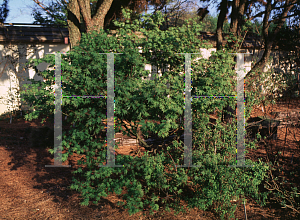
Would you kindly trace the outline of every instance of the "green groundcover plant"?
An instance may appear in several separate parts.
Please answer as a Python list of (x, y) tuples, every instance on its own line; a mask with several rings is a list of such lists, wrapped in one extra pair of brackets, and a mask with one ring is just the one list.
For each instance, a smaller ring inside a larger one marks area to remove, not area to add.
[[(69, 54), (62, 54), (61, 68), (62, 72), (62, 96), (106, 95), (107, 90), (107, 57), (104, 53), (124, 53), (115, 55), (115, 114), (115, 131), (133, 135), (140, 139), (137, 133), (137, 128), (140, 124), (143, 135), (154, 134), (163, 139), (172, 134), (176, 135), (170, 145), (160, 145), (155, 154), (146, 153), (142, 156), (116, 155), (116, 164), (125, 166), (121, 167), (97, 167), (106, 161), (106, 148), (105, 137), (100, 135), (104, 127), (102, 120), (106, 118), (106, 98), (62, 98), (62, 113), (68, 116), (65, 123), (69, 125), (76, 123), (75, 127), (63, 132), (62, 145), (67, 152), (63, 154), (63, 162), (75, 152), (86, 157), (77, 162), (81, 167), (74, 173), (80, 173), (85, 181), (80, 181), (74, 177), (70, 188), (81, 192), (83, 200), (81, 205), (88, 205), (92, 200), (96, 205), (99, 200), (113, 192), (119, 195), (125, 190), (123, 197), (125, 203), (121, 203), (132, 215), (149, 207), (152, 213), (162, 207), (166, 209), (174, 208), (177, 214), (183, 210), (179, 200), (187, 201), (189, 209), (196, 207), (203, 210), (214, 209), (221, 218), (232, 217), (236, 207), (230, 201), (234, 198), (242, 199), (248, 195), (263, 204), (267, 195), (259, 193), (258, 187), (265, 178), (268, 167), (265, 163), (246, 160), (246, 164), (256, 166), (235, 168), (227, 166), (236, 162), (236, 123), (226, 124), (217, 119), (215, 126), (210, 124), (209, 115), (216, 109), (222, 110), (228, 104), (234, 107), (236, 102), (234, 98), (221, 99), (213, 98), (196, 98), (192, 100), (193, 134), (193, 164), (200, 167), (179, 168), (174, 166), (183, 164), (184, 145), (179, 139), (182, 133), (183, 121), (184, 107), (184, 68), (185, 56), (175, 53), (199, 53), (199, 48), (208, 48), (198, 36), (203, 26), (189, 20), (181, 27), (160, 32), (159, 27), (163, 20), (162, 14), (145, 15), (129, 24), (129, 20), (124, 23), (115, 22), (121, 28), (114, 34), (101, 30), (100, 33), (83, 34), (79, 46), (73, 48)], [(236, 95), (236, 74), (234, 68), (235, 63), (229, 50), (215, 52), (209, 59), (195, 59), (201, 55), (192, 55), (192, 96)], [(34, 110), (26, 115), (27, 121), (36, 118), (40, 115), (45, 115), (50, 118), (54, 119), (54, 95), (50, 86), (54, 85), (54, 70), (46, 70), (38, 73), (47, 80), (43, 82), (32, 80), (32, 84), (26, 86), (21, 96)], [(158, 68), (169, 67), (161, 76), (149, 81), (141, 80), (150, 73), (144, 69), (144, 64), (156, 64)], [(41, 59), (30, 60), (30, 65), (36, 66), (42, 62), (49, 63), (52, 68), (55, 64), (54, 55), (48, 55)], [(249, 117), (253, 97), (249, 93), (245, 117)], [(131, 122), (131, 129), (122, 130), (121, 126)], [(129, 19), (129, 11), (124, 10), (125, 17)], [(146, 143), (140, 140), (145, 147), (149, 147)], [(54, 149), (49, 150), (53, 155)], [(142, 53), (138, 52), (142, 47)]]

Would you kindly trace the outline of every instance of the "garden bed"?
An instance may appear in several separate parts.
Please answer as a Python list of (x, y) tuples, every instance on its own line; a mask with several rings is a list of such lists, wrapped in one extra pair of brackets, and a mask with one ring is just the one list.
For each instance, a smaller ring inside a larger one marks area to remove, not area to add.
[[(174, 216), (174, 211), (162, 215), (162, 211), (157, 212), (153, 217), (149, 217), (149, 212), (145, 210), (146, 217), (140, 218), (138, 213), (130, 217), (127, 211), (117, 206), (116, 202), (121, 200), (117, 195), (113, 194), (101, 200), (98, 206), (92, 204), (88, 207), (83, 207), (79, 205), (80, 200), (79, 193), (66, 189), (71, 182), (73, 174), (71, 172), (78, 168), (77, 161), (82, 157), (75, 153), (63, 164), (72, 166), (70, 168), (64, 167), (59, 168), (45, 167), (45, 165), (54, 165), (54, 160), (53, 155), (48, 154), (47, 149), (30, 147), (30, 138), (26, 136), (26, 128), (31, 127), (35, 128), (39, 127), (38, 120), (27, 122), (22, 119), (17, 119), (13, 117), (12, 124), (7, 120), (0, 120), (0, 162), (1, 166), (0, 183), (0, 218), (3, 219), (154, 219), (181, 219), (185, 218), (196, 219), (217, 219), (212, 211), (203, 211), (196, 209)], [(278, 129), (277, 140), (272, 139), (258, 142), (258, 149), (250, 149), (245, 158), (250, 158), (256, 162), (260, 159), (264, 161), (273, 160), (278, 161), (280, 169), (274, 174), (285, 184), (284, 180), (299, 188), (300, 154), (299, 150), (300, 140), (300, 129), (296, 126), (283, 126)], [(282, 209), (279, 204), (269, 199), (267, 207), (260, 207), (253, 199), (248, 199), (246, 205), (246, 210), (248, 219), (297, 219), (298, 217), (289, 209)], [(286, 112), (290, 109), (298, 109), (300, 106), (300, 100), (291, 100), (292, 102), (285, 101), (273, 106), (272, 105), (266, 106), (266, 112), (262, 112), (260, 107), (254, 108), (251, 117), (260, 117), (273, 112)], [(118, 152), (125, 155), (130, 155), (132, 151), (136, 151), (137, 145), (124, 145), (124, 149), (120, 148)], [(244, 208), (243, 204), (239, 203), (234, 216), (239, 219), (244, 219)], [(182, 202), (182, 206), (186, 206), (186, 202)], [(74, 175), (79, 179), (82, 177)]]

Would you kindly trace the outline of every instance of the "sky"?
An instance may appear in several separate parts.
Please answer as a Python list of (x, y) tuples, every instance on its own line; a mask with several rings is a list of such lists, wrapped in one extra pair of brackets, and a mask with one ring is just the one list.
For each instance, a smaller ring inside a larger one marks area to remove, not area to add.
[[(33, 0), (9, 0), (8, 5), (10, 10), (7, 18), (5, 22), (6, 23), (33, 23), (34, 21), (33, 16), (31, 16), (32, 10), (31, 8), (35, 7), (36, 3), (35, 4)], [(209, 10), (211, 15), (216, 16), (217, 12), (216, 13), (216, 9), (211, 6), (209, 6), (208, 10)], [(52, 2), (49, 0), (41, 0), (41, 2), (46, 4), (46, 6), (48, 2)], [(199, 6), (205, 6), (207, 5), (202, 5), (198, 3)], [(0, 4), (2, 4), (3, 0), (0, 0)]]
[[(10, 10), (7, 18), (5, 22), (6, 23), (27, 23), (29, 24), (34, 22), (33, 16), (31, 15), (32, 11), (33, 8), (37, 7), (35, 2), (32, 0), (9, 0), (8, 5)], [(209, 14), (213, 16), (217, 16), (217, 5), (215, 2), (219, 3), (221, 1), (219, 0), (214, 0), (213, 3), (208, 6)], [(200, 7), (206, 7), (208, 3), (204, 3), (199, 0), (194, 2)], [(39, 0), (46, 5), (48, 5), (52, 1), (50, 0)], [(0, 0), (0, 4), (2, 4), (4, 0)], [(229, 13), (232, 12), (230, 8)], [(152, 10), (147, 11), (150, 13), (151, 11)], [(258, 19), (261, 21), (262, 19), (263, 18)], [(230, 23), (230, 18), (229, 21)]]
[[(32, 2), (34, 1), (32, 0), (9, 0), (8, 5), (9, 9), (9, 13), (5, 23), (32, 23), (34, 20), (32, 16), (31, 15), (32, 10), (29, 8), (32, 7), (37, 3)], [(3, 1), (2, 0), (0, 1), (1, 3), (0, 4), (2, 4)]]

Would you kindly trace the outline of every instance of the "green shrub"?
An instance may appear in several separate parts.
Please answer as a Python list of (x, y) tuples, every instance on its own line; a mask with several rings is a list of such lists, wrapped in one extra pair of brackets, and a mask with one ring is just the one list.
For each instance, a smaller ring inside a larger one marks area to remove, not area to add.
[[(151, 211), (157, 211), (161, 205), (168, 210), (172, 207), (177, 211), (183, 211), (179, 200), (186, 200), (190, 208), (197, 207), (204, 210), (214, 208), (222, 218), (232, 216), (235, 208), (230, 201), (235, 197), (239, 199), (250, 196), (264, 203), (265, 194), (259, 194), (258, 188), (266, 174), (267, 166), (261, 162), (257, 163), (248, 160), (245, 162), (256, 166), (236, 168), (226, 166), (235, 163), (236, 124), (223, 124), (218, 119), (215, 126), (208, 128), (208, 114), (229, 104), (235, 107), (235, 99), (195, 98), (192, 103), (193, 115), (193, 164), (201, 167), (175, 168), (175, 165), (183, 164), (183, 143), (175, 138), (170, 146), (160, 145), (155, 155), (146, 154), (140, 157), (116, 155), (116, 163), (125, 166), (114, 168), (97, 166), (106, 161), (106, 150), (105, 139), (98, 136), (103, 129), (102, 119), (106, 119), (106, 99), (62, 98), (62, 113), (68, 115), (67, 124), (76, 123), (76, 127), (70, 129), (69, 134), (64, 130), (62, 145), (67, 151), (63, 156), (63, 162), (74, 152), (87, 157), (78, 161), (81, 167), (73, 173), (81, 173), (85, 181), (74, 179), (71, 188), (81, 192), (83, 200), (82, 205), (89, 205), (89, 200), (95, 203), (112, 192), (120, 195), (125, 186), (126, 192), (123, 196), (126, 202), (122, 205), (132, 214), (139, 212), (150, 206)], [(164, 19), (159, 15), (147, 15), (131, 24), (115, 22), (123, 28), (110, 37), (103, 31), (82, 36), (79, 46), (72, 49), (68, 55), (62, 55), (62, 88), (63, 96), (79, 95), (104, 95), (106, 91), (107, 68), (106, 63), (106, 55), (101, 53), (124, 53), (120, 55), (115, 55), (115, 132), (131, 133), (137, 136), (136, 128), (140, 123), (143, 136), (151, 132), (164, 139), (174, 132), (178, 138), (180, 135), (179, 128), (183, 127), (183, 122), (179, 122), (178, 118), (184, 115), (184, 75), (178, 74), (184, 72), (185, 57), (175, 53), (199, 53), (199, 48), (207, 48), (197, 36), (202, 25), (189, 21), (180, 28), (171, 28), (166, 31), (160, 31), (158, 27)], [(203, 59), (192, 61), (192, 95), (235, 95), (236, 83), (233, 58), (227, 51), (214, 53), (208, 60)], [(47, 81), (26, 85), (27, 89), (22, 96), (35, 110), (25, 116), (29, 120), (44, 114), (53, 117), (54, 99), (50, 85), (54, 85), (54, 71), (47, 70), (40, 73)], [(144, 81), (140, 78), (148, 76), (149, 72), (144, 70), (145, 63), (155, 64), (161, 67), (169, 65), (169, 70), (153, 81)], [(55, 62), (53, 55), (47, 55), (44, 59), (30, 61), (35, 66), (44, 61), (54, 66)], [(121, 127), (126, 121), (134, 123), (133, 128), (122, 131)], [(138, 38), (131, 32), (140, 31), (146, 38)], [(139, 47), (143, 47), (143, 53), (139, 53)], [(192, 54), (192, 59), (199, 57)], [(249, 96), (249, 104), (253, 97)], [(124, 11), (126, 18), (129, 14)], [(251, 107), (247, 106), (247, 113)], [(150, 122), (144, 120), (155, 120)]]

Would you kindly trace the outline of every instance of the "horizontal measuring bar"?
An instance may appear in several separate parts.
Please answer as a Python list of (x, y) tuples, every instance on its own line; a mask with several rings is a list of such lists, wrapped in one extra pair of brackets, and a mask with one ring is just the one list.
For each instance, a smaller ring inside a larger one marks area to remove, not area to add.
[(108, 96), (61, 96), (64, 97), (77, 97), (90, 98), (95, 98), (106, 97)]
[[(58, 53), (67, 54), (71, 52), (53, 52), (51, 53), (44, 53), (47, 54), (54, 54)], [(114, 53), (110, 52), (112, 53), (98, 53), (101, 54), (124, 54), (122, 53)], [(84, 53), (83, 51), (82, 53)]]
[(238, 96), (192, 96), (193, 98), (204, 97), (212, 97), (216, 98), (219, 97), (217, 98), (228, 97), (235, 97), (235, 98)]

